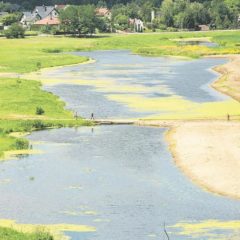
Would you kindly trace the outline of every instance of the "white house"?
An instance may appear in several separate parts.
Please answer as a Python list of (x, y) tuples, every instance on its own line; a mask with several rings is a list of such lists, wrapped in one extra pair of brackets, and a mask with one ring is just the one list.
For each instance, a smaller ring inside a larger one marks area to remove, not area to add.
[(137, 32), (143, 32), (144, 28), (144, 24), (142, 20), (140, 19), (134, 18), (136, 19), (129, 19), (129, 24), (132, 25), (133, 25), (134, 31)]

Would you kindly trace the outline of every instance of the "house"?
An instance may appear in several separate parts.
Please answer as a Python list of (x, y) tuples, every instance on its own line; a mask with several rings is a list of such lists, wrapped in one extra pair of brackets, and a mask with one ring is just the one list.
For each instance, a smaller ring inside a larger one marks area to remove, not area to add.
[(43, 19), (50, 16), (51, 17), (58, 17), (59, 14), (57, 8), (56, 10), (55, 6), (48, 6), (42, 5), (44, 6), (39, 6), (35, 7), (34, 12), (33, 10), (33, 14), (37, 15), (41, 18), (39, 19)]
[(209, 31), (210, 29), (211, 28), (207, 25), (198, 25), (197, 28), (199, 31)]
[(58, 10), (54, 7), (56, 6), (48, 6), (42, 5), (44, 6), (39, 6), (35, 7), (35, 9), (31, 12), (23, 12), (23, 15), (20, 21), (21, 23), (24, 27), (28, 27), (41, 20), (49, 17), (50, 18), (57, 18), (58, 16)]
[(55, 5), (55, 8), (57, 11), (64, 10), (70, 5), (59, 4), (61, 5)]
[(34, 22), (40, 19), (40, 16), (37, 14), (32, 13), (34, 12), (23, 12), (22, 19), (21, 17), (20, 23), (24, 26), (22, 27), (27, 27), (31, 26)]
[(136, 19), (129, 19), (129, 25), (132, 25), (135, 32), (143, 32), (144, 28), (144, 24), (142, 20), (140, 19), (134, 18)]
[(110, 19), (111, 19), (112, 15), (111, 11), (107, 8), (101, 7), (102, 8), (97, 8), (96, 11), (96, 15), (100, 17), (104, 17)]
[(60, 25), (60, 21), (58, 17), (47, 16), (46, 18), (45, 16), (45, 18), (38, 21), (34, 23), (34, 25), (39, 26), (58, 26)]

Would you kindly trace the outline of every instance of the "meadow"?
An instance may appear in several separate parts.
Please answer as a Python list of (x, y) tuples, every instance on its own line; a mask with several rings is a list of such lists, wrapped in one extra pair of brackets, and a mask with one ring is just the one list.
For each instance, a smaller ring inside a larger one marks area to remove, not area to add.
[[(0, 60), (0, 72), (10, 72), (23, 73), (36, 71), (42, 68), (65, 65), (86, 62), (88, 58), (76, 56), (66, 53), (73, 51), (127, 49), (138, 54), (156, 56), (179, 56), (196, 58), (206, 55), (229, 54), (235, 54), (240, 53), (240, 45), (239, 43), (240, 31), (214, 31), (212, 32), (182, 32), (172, 33), (132, 34), (111, 34), (97, 35), (96, 37), (90, 38), (56, 37), (27, 37), (24, 39), (0, 39), (0, 51), (1, 55)], [(180, 39), (184, 40), (186, 38), (205, 38), (211, 41), (218, 43), (219, 47), (213, 48), (209, 48), (205, 46), (183, 46), (172, 39)]]
[[(90, 123), (82, 119), (74, 119), (73, 115), (71, 112), (64, 109), (65, 103), (53, 94), (43, 91), (39, 82), (30, 80), (16, 79), (2, 78), (0, 81), (0, 117), (1, 115), (0, 124), (0, 158), (3, 157), (4, 151), (19, 150), (28, 148), (28, 141), (24, 139), (11, 136), (8, 135), (14, 132), (29, 132), (36, 130), (54, 127), (73, 126), (89, 125)], [(45, 112), (41, 114), (37, 113), (37, 108), (40, 108)]]

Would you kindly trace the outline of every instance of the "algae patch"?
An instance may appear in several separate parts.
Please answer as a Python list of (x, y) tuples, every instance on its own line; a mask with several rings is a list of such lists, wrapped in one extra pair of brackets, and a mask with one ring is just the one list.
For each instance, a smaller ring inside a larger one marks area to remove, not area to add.
[(204, 239), (214, 239), (218, 240), (223, 239), (234, 239), (237, 235), (239, 238), (240, 234), (240, 221), (223, 221), (211, 220), (208, 220), (197, 223), (180, 222), (173, 226), (170, 226), (169, 229), (173, 230), (178, 232), (178, 235), (180, 235), (193, 238)]

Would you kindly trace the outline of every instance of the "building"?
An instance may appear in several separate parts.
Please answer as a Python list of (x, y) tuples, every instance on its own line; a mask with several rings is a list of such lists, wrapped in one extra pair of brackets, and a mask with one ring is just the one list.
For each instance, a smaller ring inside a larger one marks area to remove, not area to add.
[(67, 5), (61, 4), (59, 5), (55, 5), (55, 8), (57, 11), (64, 10), (69, 6)]
[(207, 25), (198, 25), (197, 27), (199, 31), (209, 31), (210, 29), (211, 28)]
[(34, 23), (34, 25), (39, 26), (59, 26), (60, 24), (60, 19), (59, 21), (58, 17), (47, 16), (46, 18), (45, 16), (45, 18), (38, 21)]
[(22, 19), (21, 17), (20, 23), (24, 26), (22, 27), (27, 27), (31, 26), (34, 22), (40, 19), (40, 16), (37, 15), (32, 13), (33, 12), (23, 12)]
[(59, 14), (57, 8), (56, 10), (55, 6), (48, 6), (42, 5), (44, 6), (38, 6), (34, 9), (33, 14), (34, 14), (40, 17), (40, 19), (43, 19), (50, 16), (51, 17), (58, 17)]
[(143, 32), (144, 30), (144, 24), (142, 20), (140, 19), (134, 18), (136, 19), (129, 19), (129, 24), (132, 25), (135, 32)]
[[(23, 12), (23, 15), (20, 21), (21, 23), (24, 27), (28, 27), (43, 19), (48, 18), (51, 23), (51, 18), (57, 18), (59, 14), (57, 8), (56, 10), (55, 6), (48, 6), (42, 5), (44, 6), (38, 6), (31, 12)], [(47, 19), (46, 21), (48, 21)]]
[(101, 7), (102, 8), (97, 8), (96, 11), (96, 15), (100, 17), (107, 17), (105, 18), (111, 19), (112, 15), (111, 11), (107, 8)]

